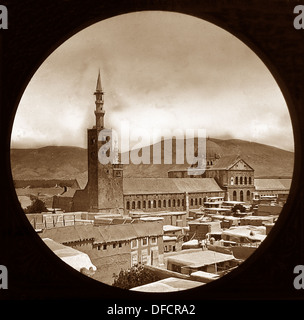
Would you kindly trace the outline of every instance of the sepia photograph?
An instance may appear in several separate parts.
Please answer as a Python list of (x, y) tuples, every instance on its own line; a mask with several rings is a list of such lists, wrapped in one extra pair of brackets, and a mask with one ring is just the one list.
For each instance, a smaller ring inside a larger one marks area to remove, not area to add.
[(122, 14), (94, 23), (70, 37), (47, 56), (31, 78), (20, 100), (13, 124), (10, 142), (10, 160), (12, 177), (18, 201), (29, 223), (44, 243), (59, 259), (87, 277), (107, 285), (132, 291), (150, 293), (182, 291), (199, 287), (218, 280), (238, 268), (258, 249), (276, 224), (289, 196), (294, 170), (294, 137), (290, 113), (280, 87), (267, 66), (253, 50), (233, 34), (215, 24), (196, 17), (176, 12), (148, 10)]

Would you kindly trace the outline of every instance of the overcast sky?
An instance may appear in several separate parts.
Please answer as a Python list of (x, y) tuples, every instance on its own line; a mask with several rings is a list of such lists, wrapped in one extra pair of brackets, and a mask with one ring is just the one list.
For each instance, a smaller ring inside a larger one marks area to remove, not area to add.
[(131, 128), (142, 129), (151, 132), (157, 128), (176, 129), (205, 129), (208, 136), (222, 139), (234, 138), (263, 143), (293, 151), (293, 136), (290, 118), (285, 101), (280, 90), (271, 74), (259, 58), (244, 44), (232, 35), (217, 26), (193, 17), (176, 13), (158, 12), (139, 12), (117, 16), (93, 25), (75, 35), (53, 52), (41, 66), (30, 82), (21, 100), (15, 119), (12, 135), (12, 147), (33, 148), (51, 145), (66, 145), (86, 147), (86, 130), (95, 124), (95, 102), (94, 92), (99, 68), (101, 75), (102, 85), (105, 92), (105, 127), (116, 129), (119, 133), (121, 121), (128, 121)]

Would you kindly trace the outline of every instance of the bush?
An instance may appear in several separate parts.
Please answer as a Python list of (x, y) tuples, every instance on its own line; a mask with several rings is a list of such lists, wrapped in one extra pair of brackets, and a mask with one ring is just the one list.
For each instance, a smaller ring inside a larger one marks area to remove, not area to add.
[(237, 204), (232, 208), (232, 212), (234, 212), (234, 213), (238, 210), (240, 210), (240, 212), (245, 212), (246, 210), (246, 208), (241, 204)]
[(29, 206), (24, 210), (26, 214), (33, 213), (39, 213), (48, 211), (46, 207), (44, 202), (41, 200), (37, 198), (33, 200), (31, 205)]
[(139, 264), (134, 266), (129, 269), (120, 271), (119, 275), (113, 274), (114, 281), (112, 285), (123, 289), (129, 289), (138, 286), (153, 282), (161, 279), (157, 276), (151, 271), (146, 269), (143, 265)]

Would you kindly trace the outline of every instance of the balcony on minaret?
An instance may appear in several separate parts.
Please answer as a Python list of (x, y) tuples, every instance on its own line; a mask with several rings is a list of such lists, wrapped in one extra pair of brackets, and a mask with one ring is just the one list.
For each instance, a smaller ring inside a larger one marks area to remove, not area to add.
[(118, 178), (122, 178), (123, 176), (123, 165), (121, 164), (114, 164), (112, 165), (113, 171), (113, 176)]

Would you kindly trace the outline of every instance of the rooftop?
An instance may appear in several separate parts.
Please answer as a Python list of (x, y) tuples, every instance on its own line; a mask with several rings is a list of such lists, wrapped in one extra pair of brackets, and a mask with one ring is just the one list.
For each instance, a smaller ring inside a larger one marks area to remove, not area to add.
[(163, 227), (163, 231), (165, 232), (172, 231), (170, 232), (175, 231), (181, 231), (182, 229), (182, 227), (179, 227), (171, 225), (164, 225)]
[(223, 191), (216, 182), (213, 178), (148, 178), (125, 178), (123, 182), (123, 190), (124, 194), (157, 194), (182, 193), (189, 192), (187, 193), (212, 192), (219, 192)]
[(77, 180), (75, 179), (46, 179), (48, 180), (40, 179), (34, 179), (30, 180), (24, 179), (25, 180), (19, 179), (15, 179), (14, 182), (15, 188), (52, 188), (69, 187), (76, 188), (76, 189), (80, 188)]
[(201, 250), (199, 251), (184, 253), (168, 257), (168, 264), (169, 262), (173, 263), (194, 268), (197, 268), (213, 264), (231, 260), (235, 259), (233, 255), (229, 254), (225, 254), (214, 251), (209, 250), (205, 250), (203, 251)]
[(254, 178), (254, 184), (256, 188), (257, 191), (266, 190), (286, 190), (286, 191), (290, 189), (292, 179), (260, 179), (256, 178), (255, 180)]
[(147, 236), (156, 236), (163, 235), (162, 223), (157, 221), (155, 222), (146, 222), (131, 224), (132, 223), (124, 224), (93, 226), (92, 224), (88, 225), (75, 225), (48, 229), (44, 229), (40, 236), (43, 238), (49, 238), (60, 243), (66, 243), (87, 240), (91, 240), (95, 243), (107, 243), (112, 242), (125, 241)]
[(249, 226), (244, 226), (232, 227), (222, 232), (222, 235), (227, 235), (237, 237), (245, 237), (249, 240), (258, 241), (263, 241), (266, 237), (266, 228), (263, 226), (255, 226), (247, 225)]
[(228, 170), (234, 166), (234, 165), (240, 161), (241, 161), (246, 164), (246, 168), (250, 170), (254, 170), (242, 159), (241, 159), (239, 155), (226, 155), (228, 156), (223, 156), (219, 158), (213, 166), (209, 169), (207, 170), (215, 170), (213, 169), (220, 170)]
[(168, 292), (184, 290), (189, 289), (203, 285), (205, 284), (203, 283), (198, 281), (188, 280), (172, 277), (171, 277), (164, 279), (147, 284), (130, 289), (134, 291), (149, 292)]
[(69, 265), (78, 271), (80, 271), (84, 268), (88, 270), (92, 270), (96, 271), (96, 268), (92, 263), (88, 255), (84, 253), (70, 247), (62, 245), (63, 244), (58, 243), (51, 239), (47, 238), (43, 238), (44, 243), (62, 260)]

